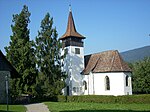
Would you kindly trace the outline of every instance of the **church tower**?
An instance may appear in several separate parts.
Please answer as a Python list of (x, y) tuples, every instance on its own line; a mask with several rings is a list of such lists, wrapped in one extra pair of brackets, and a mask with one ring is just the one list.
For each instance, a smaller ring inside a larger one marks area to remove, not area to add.
[(83, 75), (81, 75), (82, 70), (83, 72), (84, 66), (84, 44), (83, 39), (84, 41), (85, 37), (78, 33), (75, 26), (71, 9), (69, 11), (68, 22), (66, 31), (64, 35), (60, 37), (60, 40), (62, 40), (62, 50), (63, 54), (66, 54), (64, 61), (63, 60), (64, 65), (63, 70), (67, 73), (68, 77), (67, 76), (66, 83), (67, 85), (65, 89), (64, 90), (64, 95), (79, 95), (83, 94), (83, 89), (82, 91), (83, 83)]

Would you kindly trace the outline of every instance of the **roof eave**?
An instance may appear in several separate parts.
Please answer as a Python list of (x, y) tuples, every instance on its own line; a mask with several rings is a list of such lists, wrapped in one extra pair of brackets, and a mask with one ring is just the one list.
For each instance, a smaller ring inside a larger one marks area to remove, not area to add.
[[(131, 72), (132, 74), (132, 71), (102, 71), (98, 72), (91, 72), (94, 73), (114, 73), (119, 72), (117, 73), (122, 72)], [(83, 73), (83, 75), (89, 75), (89, 73)]]
[(65, 33), (63, 36), (59, 38), (59, 40), (63, 40), (71, 37), (75, 37), (81, 39), (86, 39), (86, 37), (82, 36), (83, 37), (79, 36), (69, 35), (68, 37), (67, 35), (65, 36), (64, 37)]

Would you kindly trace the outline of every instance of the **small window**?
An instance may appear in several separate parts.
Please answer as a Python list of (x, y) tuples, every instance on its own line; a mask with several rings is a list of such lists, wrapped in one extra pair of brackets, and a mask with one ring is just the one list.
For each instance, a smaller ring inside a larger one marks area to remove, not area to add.
[(82, 87), (73, 87), (73, 92), (77, 93), (82, 92)]
[(129, 76), (126, 76), (126, 86), (129, 86)]
[(75, 87), (77, 88), (77, 93), (80, 92), (79, 87)]
[(73, 91), (76, 92), (76, 87), (73, 87)]
[(75, 54), (80, 54), (80, 49), (79, 48), (75, 48)]
[(108, 76), (106, 76), (105, 79), (105, 90), (110, 90), (110, 81)]
[(65, 54), (68, 54), (68, 48), (65, 49)]
[(80, 87), (80, 92), (82, 92), (82, 87)]

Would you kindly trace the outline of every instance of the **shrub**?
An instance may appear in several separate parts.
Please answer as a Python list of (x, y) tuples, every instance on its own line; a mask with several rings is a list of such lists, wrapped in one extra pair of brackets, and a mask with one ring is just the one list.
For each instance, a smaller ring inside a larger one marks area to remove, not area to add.
[(57, 101), (60, 102), (66, 102), (67, 100), (67, 96), (62, 95), (58, 95), (57, 97)]
[(140, 104), (150, 104), (150, 94), (147, 94), (143, 95), (134, 95), (118, 96), (108, 96), (96, 95), (92, 95), (76, 96), (58, 96), (57, 98), (58, 102), (84, 102), (99, 103), (114, 103), (129, 104), (133, 103)]

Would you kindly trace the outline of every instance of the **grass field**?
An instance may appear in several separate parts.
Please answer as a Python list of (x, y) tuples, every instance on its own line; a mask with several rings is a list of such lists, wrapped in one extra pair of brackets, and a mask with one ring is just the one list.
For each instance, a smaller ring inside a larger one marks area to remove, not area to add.
[(108, 104), (92, 103), (83, 103), (67, 102), (68, 103), (60, 102), (44, 102), (48, 107), (51, 112), (150, 112), (150, 104)]
[[(22, 105), (9, 105), (9, 112), (26, 112), (26, 108)], [(7, 109), (6, 105), (0, 104), (0, 112), (7, 112), (6, 109)]]

